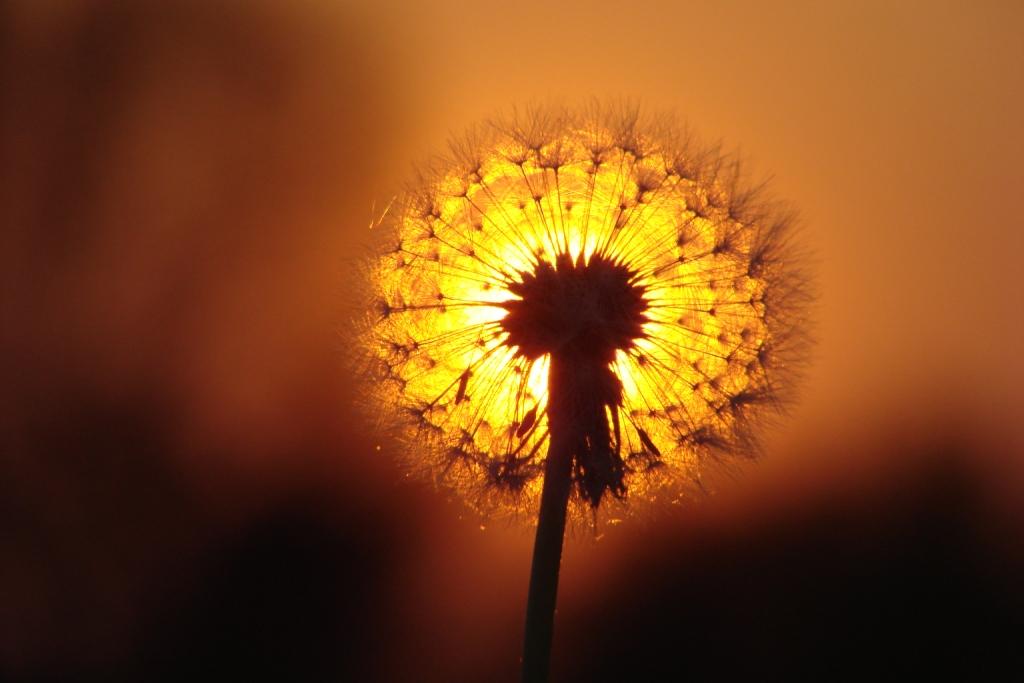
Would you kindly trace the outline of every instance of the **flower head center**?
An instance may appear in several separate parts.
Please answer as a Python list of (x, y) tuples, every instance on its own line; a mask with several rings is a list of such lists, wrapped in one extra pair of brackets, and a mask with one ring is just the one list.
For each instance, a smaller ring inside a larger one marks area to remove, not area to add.
[(520, 355), (533, 359), (545, 354), (568, 355), (605, 365), (613, 361), (617, 350), (629, 350), (636, 339), (642, 337), (648, 304), (644, 296), (645, 288), (637, 283), (637, 273), (621, 263), (596, 254), (587, 261), (581, 256), (574, 260), (564, 252), (556, 258), (554, 266), (543, 259), (537, 263), (533, 272), (520, 272), (520, 281), (509, 286), (509, 290), (521, 298), (501, 304), (509, 312), (500, 324), (508, 336), (506, 343), (517, 348)]

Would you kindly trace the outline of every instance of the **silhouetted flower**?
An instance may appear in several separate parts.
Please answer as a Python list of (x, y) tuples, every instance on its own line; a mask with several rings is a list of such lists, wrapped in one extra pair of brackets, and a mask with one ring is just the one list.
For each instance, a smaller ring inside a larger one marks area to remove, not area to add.
[[(372, 356), (374, 406), (403, 425), (410, 458), (478, 504), (502, 502), (533, 507), (540, 492), (552, 417), (560, 409), (576, 421), (573, 476), (578, 507), (596, 507), (606, 494), (635, 497), (680, 479), (700, 485), (705, 464), (730, 454), (751, 455), (756, 418), (778, 409), (788, 387), (801, 339), (806, 300), (801, 271), (787, 239), (794, 215), (745, 182), (738, 162), (716, 148), (701, 146), (669, 119), (644, 118), (634, 109), (593, 107), (580, 114), (544, 108), (488, 125), (452, 144), (451, 153), (395, 202), (384, 225), (388, 240), (372, 269), (374, 304), (363, 339)], [(550, 405), (548, 385), (554, 357), (578, 365), (565, 407)]]

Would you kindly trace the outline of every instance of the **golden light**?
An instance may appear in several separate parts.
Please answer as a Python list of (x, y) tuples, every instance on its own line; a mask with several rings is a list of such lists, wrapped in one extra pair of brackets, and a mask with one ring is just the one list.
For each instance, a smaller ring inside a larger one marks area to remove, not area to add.
[(646, 305), (641, 335), (629, 349), (618, 349), (612, 369), (623, 384), (622, 404), (616, 416), (628, 495), (639, 498), (660, 485), (682, 479), (700, 485), (704, 462), (728, 452), (750, 452), (750, 423), (764, 404), (776, 401), (799, 313), (799, 280), (789, 262), (779, 258), (792, 215), (765, 201), (758, 190), (744, 185), (739, 164), (664, 125), (655, 126), (626, 111), (617, 115), (596, 110), (580, 116), (541, 111), (494, 126), (453, 145), (453, 154), (405, 196), (394, 214), (394, 235), (373, 270), (376, 304), (367, 334), (376, 363), (373, 387), (377, 403), (400, 415), (412, 454), (442, 482), (467, 494), (479, 506), (536, 504), (549, 432), (546, 410), (549, 355), (531, 359), (518, 352), (502, 325), (508, 302), (521, 298), (509, 289), (543, 262), (554, 264), (561, 253), (588, 263), (598, 253), (633, 270)]

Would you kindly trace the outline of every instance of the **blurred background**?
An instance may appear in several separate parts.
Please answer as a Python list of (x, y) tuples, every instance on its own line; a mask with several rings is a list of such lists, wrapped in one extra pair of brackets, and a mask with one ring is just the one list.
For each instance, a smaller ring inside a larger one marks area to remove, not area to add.
[(654, 110), (674, 109), (705, 137), (740, 149), (757, 177), (772, 176), (774, 192), (798, 205), (817, 268), (816, 345), (799, 403), (768, 437), (765, 459), (723, 482), (713, 498), (606, 522), (569, 540), (564, 557), (553, 666), (557, 680), (841, 679), (883, 674), (978, 676), (1024, 662), (1024, 431), (1021, 303), (1024, 9), (1015, 2), (700, 3), (554, 3), (7, 0), (0, 10), (0, 680), (158, 680), (276, 678), (300, 681), (516, 681), (531, 544), (530, 530), (476, 517), (446, 493), (406, 478), (384, 442), (356, 417), (354, 389), (340, 362), (371, 223), (420, 161), (458, 131), (512, 103), (633, 96)]

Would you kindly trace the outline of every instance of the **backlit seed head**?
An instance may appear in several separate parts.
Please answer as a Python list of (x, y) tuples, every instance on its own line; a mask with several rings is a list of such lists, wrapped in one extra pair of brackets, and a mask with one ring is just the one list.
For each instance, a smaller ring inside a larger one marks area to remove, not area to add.
[(591, 383), (607, 413), (611, 454), (598, 473), (576, 466), (576, 508), (596, 507), (605, 493), (636, 499), (681, 482), (701, 483), (706, 466), (730, 456), (752, 456), (756, 423), (783, 405), (803, 355), (808, 297), (800, 259), (789, 240), (794, 214), (766, 197), (763, 186), (748, 185), (735, 158), (701, 145), (668, 118), (650, 119), (633, 109), (593, 107), (581, 113), (542, 108), (480, 128), (451, 145), (451, 153), (396, 201), (382, 227), (382, 245), (370, 269), (372, 300), (360, 340), (368, 356), (368, 388), (373, 408), (399, 426), (410, 461), (481, 507), (533, 507), (539, 494), (550, 434), (547, 381), (552, 356), (584, 360), (604, 373)]

